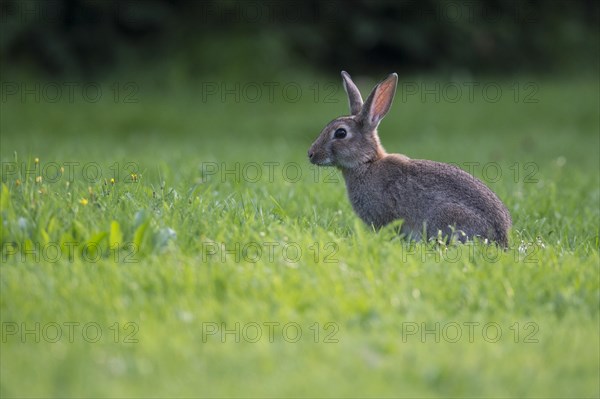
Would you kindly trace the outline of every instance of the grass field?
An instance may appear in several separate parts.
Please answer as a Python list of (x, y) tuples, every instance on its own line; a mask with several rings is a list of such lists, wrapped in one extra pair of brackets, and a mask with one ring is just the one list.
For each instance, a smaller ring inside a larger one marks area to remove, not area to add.
[[(101, 83), (102, 97), (93, 102), (76, 90), (72, 100), (64, 93), (55, 103), (47, 83), (22, 98), (21, 86), (5, 86), (1, 115), (1, 304), (2, 336), (0, 394), (4, 397), (369, 397), (599, 397), (599, 208), (600, 200), (598, 79), (480, 79), (470, 97), (463, 82), (461, 96), (449, 81), (402, 79), (395, 105), (380, 127), (381, 140), (389, 152), (455, 163), (482, 179), (504, 200), (514, 219), (509, 248), (505, 253), (479, 243), (456, 246), (408, 243), (395, 236), (391, 227), (375, 233), (354, 216), (341, 177), (334, 169), (315, 169), (305, 158), (309, 146), (326, 122), (347, 111), (340, 82), (323, 79), (298, 82), (287, 94), (278, 87), (271, 98), (241, 81), (239, 100), (216, 85), (169, 89), (124, 81)], [(374, 82), (358, 82), (365, 92)]]

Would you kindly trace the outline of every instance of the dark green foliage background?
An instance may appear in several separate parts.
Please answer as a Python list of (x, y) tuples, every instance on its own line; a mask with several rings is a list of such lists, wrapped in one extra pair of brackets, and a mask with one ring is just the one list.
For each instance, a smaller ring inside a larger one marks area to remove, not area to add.
[(97, 77), (120, 68), (149, 64), (176, 63), (187, 77), (225, 72), (249, 74), (282, 73), (287, 68), (299, 67), (332, 72), (351, 65), (355, 72), (388, 71), (408, 72), (453, 69), (502, 74), (526, 71), (551, 72), (598, 67), (600, 2), (592, 0), (564, 1), (527, 1), (507, 0), (485, 1), (400, 0), (250, 1), (183, 1), (179, 0), (121, 1), (116, 0), (86, 1), (82, 0), (18, 1), (11, 0), (0, 3), (3, 21), (0, 54), (3, 68), (25, 68), (51, 75)]

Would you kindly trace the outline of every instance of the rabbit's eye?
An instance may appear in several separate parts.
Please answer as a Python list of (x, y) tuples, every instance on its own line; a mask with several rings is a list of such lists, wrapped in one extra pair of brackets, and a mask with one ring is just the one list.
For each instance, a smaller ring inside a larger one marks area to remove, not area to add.
[(340, 128), (336, 130), (334, 134), (334, 138), (338, 139), (342, 139), (346, 137), (347, 133), (345, 129), (341, 128)]

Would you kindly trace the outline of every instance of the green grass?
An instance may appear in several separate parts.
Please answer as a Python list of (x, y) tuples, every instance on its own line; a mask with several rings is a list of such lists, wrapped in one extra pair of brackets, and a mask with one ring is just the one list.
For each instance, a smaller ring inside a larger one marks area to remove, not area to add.
[[(536, 103), (514, 102), (509, 81), (502, 81), (503, 95), (498, 102), (484, 101), (478, 90), (472, 102), (465, 96), (456, 103), (400, 96), (379, 129), (386, 150), (473, 168), (504, 201), (514, 217), (510, 249), (502, 253), (478, 243), (450, 247), (402, 242), (390, 228), (375, 232), (364, 226), (352, 212), (341, 177), (332, 169), (315, 170), (306, 160), (306, 150), (328, 120), (348, 110), (339, 89), (332, 103), (314, 102), (309, 81), (300, 83), (304, 93), (299, 102), (276, 101), (202, 101), (199, 88), (162, 90), (141, 84), (137, 103), (114, 103), (106, 83), (101, 101), (22, 102), (12, 97), (2, 103), (1, 296), (2, 341), (0, 394), (4, 397), (163, 397), (167, 396), (246, 397), (291, 396), (380, 397), (599, 397), (599, 110), (597, 80), (579, 78), (571, 80), (518, 80), (537, 84)], [(54, 183), (55, 162), (66, 170)], [(240, 333), (224, 334), (223, 327), (233, 330), (238, 322)], [(257, 322), (263, 334), (255, 341)], [(303, 334), (293, 343), (298, 325)], [(439, 334), (420, 334), (438, 327)], [(63, 336), (54, 340), (58, 324)], [(93, 343), (98, 327), (103, 335)], [(257, 164), (263, 175), (255, 180)], [(39, 322), (39, 344), (34, 332)]]

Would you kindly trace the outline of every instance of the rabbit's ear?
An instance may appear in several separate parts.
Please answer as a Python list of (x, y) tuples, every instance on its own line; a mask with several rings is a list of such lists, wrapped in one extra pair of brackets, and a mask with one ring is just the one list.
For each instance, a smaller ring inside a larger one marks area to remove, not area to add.
[(348, 73), (342, 70), (341, 75), (342, 75), (344, 88), (348, 96), (351, 115), (357, 115), (361, 110), (363, 105), (363, 101), (360, 92)]
[(363, 123), (370, 129), (375, 129), (391, 107), (396, 89), (398, 77), (396, 73), (393, 73), (375, 87), (365, 102), (360, 114), (360, 117)]

